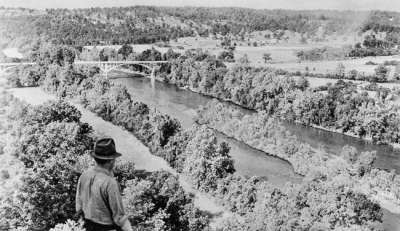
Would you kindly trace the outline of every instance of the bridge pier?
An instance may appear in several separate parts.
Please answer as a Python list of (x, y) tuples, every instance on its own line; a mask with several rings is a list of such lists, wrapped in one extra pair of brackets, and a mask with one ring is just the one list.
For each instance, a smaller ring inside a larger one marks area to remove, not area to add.
[(152, 81), (156, 80), (155, 79), (155, 66), (152, 67), (151, 75), (152, 76), (150, 76)]
[(5, 72), (7, 68), (6, 66), (0, 66), (0, 74), (5, 73)]
[(113, 63), (99, 63), (98, 65), (101, 70), (105, 73), (106, 79), (108, 79), (108, 72), (109, 72), (117, 66), (119, 64)]

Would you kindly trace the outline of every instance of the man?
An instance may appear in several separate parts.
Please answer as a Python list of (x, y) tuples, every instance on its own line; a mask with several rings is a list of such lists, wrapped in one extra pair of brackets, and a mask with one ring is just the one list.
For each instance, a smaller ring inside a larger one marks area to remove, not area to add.
[(112, 170), (115, 165), (116, 159), (122, 155), (116, 151), (115, 143), (113, 139), (109, 138), (104, 138), (97, 141), (94, 146), (94, 150), (90, 154), (95, 160), (97, 165), (84, 172), (80, 177), (78, 183), (76, 197), (76, 207), (77, 213), (83, 215), (85, 223), (84, 227), (88, 231), (106, 231), (113, 230), (132, 231), (132, 228), (124, 209), (121, 196), (120, 188), (117, 181), (113, 176)]

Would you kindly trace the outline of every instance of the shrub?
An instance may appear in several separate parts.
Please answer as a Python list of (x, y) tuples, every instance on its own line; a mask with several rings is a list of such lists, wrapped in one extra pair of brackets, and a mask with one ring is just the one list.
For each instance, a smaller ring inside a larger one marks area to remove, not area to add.
[(369, 61), (364, 64), (366, 65), (377, 65), (379, 64), (372, 61)]
[(123, 201), (127, 211), (131, 215), (130, 218), (132, 225), (140, 230), (203, 230), (207, 228), (209, 222), (207, 218), (202, 216), (199, 211), (193, 206), (193, 196), (186, 194), (179, 184), (178, 178), (170, 173), (163, 171), (159, 171), (151, 174), (144, 179), (136, 179), (128, 181), (124, 194)]
[(68, 219), (66, 223), (62, 224), (58, 224), (53, 228), (49, 230), (52, 231), (82, 231), (86, 230), (83, 228), (84, 223), (83, 220), (80, 220), (77, 222), (73, 220)]
[(9, 179), (10, 178), (10, 174), (9, 174), (8, 170), (4, 170), (4, 168), (1, 172), (1, 179), (4, 180)]

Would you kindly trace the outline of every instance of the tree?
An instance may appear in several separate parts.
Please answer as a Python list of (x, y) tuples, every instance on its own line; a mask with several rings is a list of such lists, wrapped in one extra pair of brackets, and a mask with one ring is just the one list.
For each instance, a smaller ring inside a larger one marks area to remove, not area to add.
[(365, 151), (367, 152), (362, 152), (358, 157), (355, 163), (355, 165), (358, 175), (361, 177), (368, 173), (370, 173), (373, 168), (374, 163), (377, 157), (376, 151)]
[(202, 216), (199, 210), (194, 207), (192, 196), (185, 193), (183, 189), (179, 184), (178, 179), (170, 173), (163, 171), (154, 172), (144, 179), (134, 179), (127, 182), (127, 186), (124, 192), (123, 200), (127, 211), (130, 215), (130, 220), (133, 226), (141, 230), (186, 230), (190, 231), (203, 230), (207, 230), (209, 221), (206, 217)]
[(301, 45), (302, 44), (306, 44), (307, 43), (307, 39), (306, 38), (302, 36), (299, 41)]
[[(30, 230), (47, 230), (57, 224), (73, 217), (75, 210), (75, 193), (78, 177), (82, 169), (79, 166), (85, 165), (85, 159), (81, 158), (87, 151), (91, 149), (94, 141), (92, 130), (88, 125), (79, 122), (80, 114), (78, 110), (65, 102), (53, 102), (35, 107), (28, 107), (22, 119), (18, 120), (15, 130), (17, 139), (14, 145), (15, 155), (23, 162), (25, 169), (25, 173), (21, 179), (22, 183), (11, 196), (20, 195), (13, 200), (21, 220)], [(8, 208), (11, 213), (14, 210), (12, 206)]]
[(341, 153), (341, 157), (347, 161), (347, 162), (351, 164), (355, 162), (357, 160), (358, 156), (358, 154), (356, 148), (348, 145), (346, 144), (347, 145), (343, 146)]
[(395, 72), (393, 77), (394, 81), (399, 82), (400, 82), (400, 63), (398, 63), (395, 68)]
[(299, 78), (296, 82), (296, 87), (302, 90), (303, 91), (305, 91), (310, 85), (309, 81), (303, 76)]
[(263, 55), (264, 63), (265, 63), (273, 58), (271, 58), (271, 53), (263, 53)]
[(342, 62), (339, 62), (336, 68), (336, 75), (340, 77), (341, 78), (343, 78), (345, 74), (345, 67)]
[(225, 177), (229, 174), (235, 172), (233, 159), (229, 155), (229, 151), (230, 147), (224, 142), (217, 144), (217, 140), (213, 132), (205, 126), (199, 126), (195, 125), (191, 128), (194, 134), (192, 140), (189, 141), (185, 152), (186, 158), (184, 164), (183, 172), (188, 175), (196, 187), (201, 189), (207, 192), (215, 189), (217, 185), (217, 180)]
[(250, 62), (249, 58), (248, 58), (247, 54), (244, 54), (243, 56), (236, 60), (236, 63), (239, 64), (247, 66)]
[(232, 50), (227, 51), (225, 50), (223, 51), (219, 54), (218, 59), (230, 62), (234, 62), (234, 54)]
[(352, 70), (349, 72), (348, 79), (353, 80), (355, 80), (356, 79), (358, 74), (357, 70)]
[(118, 51), (118, 54), (121, 54), (124, 60), (133, 52), (133, 50), (132, 46), (129, 45), (125, 43)]
[(376, 81), (379, 82), (386, 82), (387, 80), (388, 71), (389, 71), (387, 67), (385, 65), (381, 64), (375, 69), (375, 73)]

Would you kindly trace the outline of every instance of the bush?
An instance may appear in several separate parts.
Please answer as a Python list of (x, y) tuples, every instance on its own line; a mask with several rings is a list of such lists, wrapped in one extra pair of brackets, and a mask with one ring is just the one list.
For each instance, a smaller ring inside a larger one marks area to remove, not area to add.
[(4, 180), (9, 179), (10, 178), (10, 174), (9, 174), (8, 170), (4, 170), (4, 168), (1, 172), (1, 179)]
[(12, 215), (8, 218), (8, 223), (12, 224), (14, 218), (24, 223), (31, 230), (43, 230), (51, 228), (58, 223), (62, 223), (71, 218), (75, 213), (75, 197), (77, 181), (82, 170), (81, 166), (86, 164), (76, 162), (84, 160), (79, 156), (88, 155), (86, 151), (92, 149), (94, 138), (91, 128), (87, 125), (79, 122), (80, 114), (76, 108), (64, 102), (51, 102), (35, 107), (30, 106), (17, 122), (14, 135), (16, 140), (13, 144), (16, 154), (25, 166), (25, 173), (21, 178), (22, 183), (14, 192), (20, 196), (9, 198), (12, 202), (8, 204), (7, 210)]
[(129, 219), (134, 227), (140, 230), (205, 230), (208, 226), (209, 222), (207, 218), (202, 216), (198, 210), (193, 206), (193, 196), (186, 194), (179, 184), (178, 178), (167, 172), (163, 171), (154, 172), (144, 179), (136, 179), (128, 181), (124, 194), (123, 201), (127, 211), (131, 215)]
[(86, 230), (83, 228), (84, 223), (83, 220), (80, 220), (77, 222), (73, 220), (68, 219), (66, 223), (62, 224), (58, 224), (53, 228), (49, 230), (52, 231), (82, 231)]
[(369, 61), (364, 64), (366, 65), (377, 65), (379, 64), (372, 61)]

